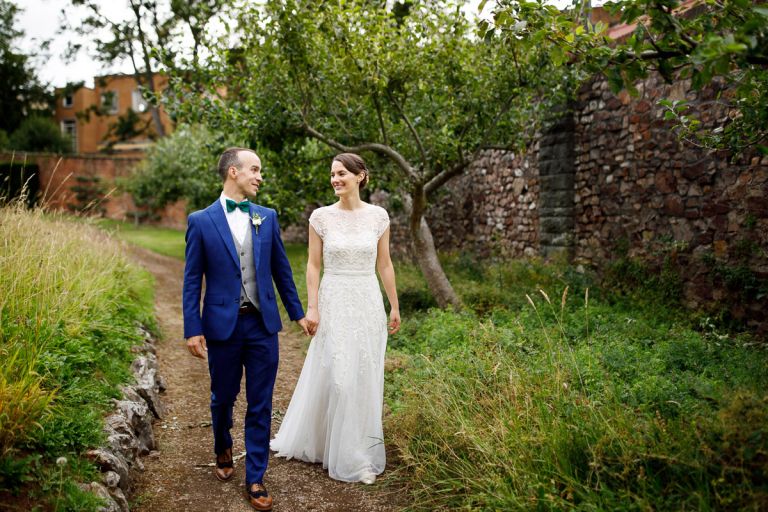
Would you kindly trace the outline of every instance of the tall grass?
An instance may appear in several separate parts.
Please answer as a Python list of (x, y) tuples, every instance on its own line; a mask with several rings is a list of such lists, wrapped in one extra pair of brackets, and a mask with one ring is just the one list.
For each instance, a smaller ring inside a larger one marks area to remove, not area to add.
[[(21, 492), (32, 493), (33, 499), (57, 510), (89, 510), (98, 502), (78, 490), (74, 482), (92, 475), (94, 468), (80, 458), (83, 451), (102, 442), (102, 417), (112, 399), (119, 396), (119, 385), (130, 380), (131, 346), (141, 341), (138, 324), (154, 327), (151, 276), (129, 265), (119, 244), (93, 225), (44, 214), (41, 210), (28, 211), (17, 205), (0, 208), (0, 357), (3, 362), (0, 366), (0, 497), (5, 498)], [(68, 462), (64, 470), (53, 462), (62, 455)]]
[[(465, 257), (444, 259), (452, 282), (470, 308), (460, 313), (421, 308), (421, 300), (408, 303), (402, 332), (390, 340), (390, 358), (398, 361), (386, 375), (386, 399), (391, 411), (384, 430), (400, 459), (398, 475), (413, 498), (414, 510), (765, 510), (768, 506), (768, 351), (753, 344), (749, 338), (694, 330), (685, 312), (650, 296), (640, 305), (627, 302), (565, 266), (532, 262), (474, 263)], [(421, 289), (423, 283), (401, 262), (401, 288), (407, 292)]]

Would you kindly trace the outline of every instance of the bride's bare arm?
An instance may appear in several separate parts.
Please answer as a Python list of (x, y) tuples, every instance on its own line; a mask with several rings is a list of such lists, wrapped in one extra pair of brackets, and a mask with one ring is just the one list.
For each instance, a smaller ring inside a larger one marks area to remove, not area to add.
[(394, 268), (390, 257), (389, 244), (390, 230), (388, 226), (378, 241), (377, 252), (377, 267), (388, 299), (391, 306), (389, 328), (389, 333), (394, 334), (399, 330), (401, 321), (399, 309), (399, 304), (396, 289), (396, 284)]
[(322, 240), (313, 227), (310, 224), (309, 228), (308, 259), (306, 273), (306, 279), (308, 299), (306, 317), (309, 331), (311, 335), (315, 334), (320, 320), (318, 306), (318, 295), (320, 275), (320, 270), (322, 262)]

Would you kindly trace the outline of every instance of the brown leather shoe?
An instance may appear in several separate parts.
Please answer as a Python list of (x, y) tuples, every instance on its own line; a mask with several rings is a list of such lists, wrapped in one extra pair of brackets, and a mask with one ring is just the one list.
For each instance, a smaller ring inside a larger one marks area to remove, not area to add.
[(230, 446), (224, 453), (217, 455), (216, 460), (216, 464), (214, 472), (216, 477), (221, 481), (226, 481), (233, 477), (234, 472), (232, 450)]
[(247, 490), (250, 504), (255, 509), (259, 511), (272, 511), (273, 500), (264, 485), (260, 483), (253, 483), (248, 485)]

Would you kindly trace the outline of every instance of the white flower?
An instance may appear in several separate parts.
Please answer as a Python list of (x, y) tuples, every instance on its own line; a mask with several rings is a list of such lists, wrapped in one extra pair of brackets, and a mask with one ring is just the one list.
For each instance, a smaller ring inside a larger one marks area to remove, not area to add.
[(62, 456), (63, 457), (58, 457), (56, 460), (56, 465), (58, 466), (62, 466), (66, 465), (68, 461), (67, 458)]
[(258, 230), (263, 221), (262, 217), (260, 217), (258, 213), (253, 213), (252, 218), (251, 216), (251, 221), (253, 225), (256, 229), (256, 234), (258, 234)]

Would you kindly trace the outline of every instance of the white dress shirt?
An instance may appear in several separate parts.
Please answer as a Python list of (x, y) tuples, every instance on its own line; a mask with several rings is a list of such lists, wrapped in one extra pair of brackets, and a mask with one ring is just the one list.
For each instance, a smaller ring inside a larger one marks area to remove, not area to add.
[(239, 243), (243, 245), (250, 222), (250, 218), (248, 213), (244, 212), (238, 208), (236, 208), (231, 212), (227, 212), (226, 203), (226, 199), (233, 199), (226, 196), (222, 193), (220, 197), (220, 202), (225, 213), (230, 230)]

